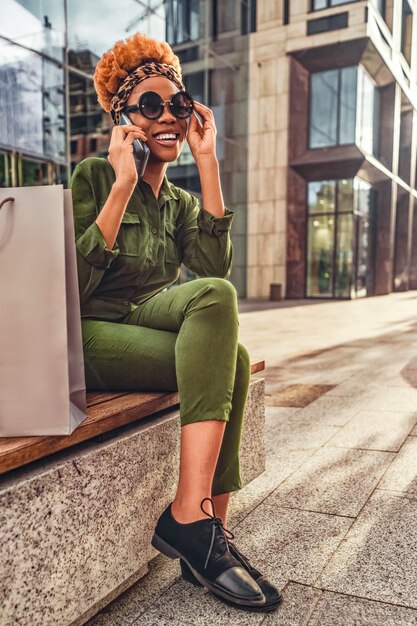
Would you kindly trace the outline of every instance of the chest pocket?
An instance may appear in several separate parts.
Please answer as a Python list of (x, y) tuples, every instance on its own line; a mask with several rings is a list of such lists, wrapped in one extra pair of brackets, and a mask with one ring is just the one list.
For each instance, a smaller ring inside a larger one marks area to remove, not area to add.
[(168, 221), (165, 225), (165, 259), (167, 263), (173, 263), (179, 266), (181, 263), (179, 252), (176, 244), (175, 237), (175, 225)]
[(126, 211), (122, 219), (117, 240), (120, 249), (120, 253), (124, 255), (136, 257), (140, 255), (140, 219), (138, 214), (129, 212)]

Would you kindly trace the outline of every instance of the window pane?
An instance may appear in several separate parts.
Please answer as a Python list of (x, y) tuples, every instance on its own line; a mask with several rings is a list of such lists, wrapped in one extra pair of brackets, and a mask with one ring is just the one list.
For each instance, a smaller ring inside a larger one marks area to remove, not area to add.
[(311, 74), (311, 95), (310, 118), (310, 148), (319, 147), (323, 146), (336, 145), (337, 141), (337, 114), (338, 70), (323, 71)]
[(375, 122), (374, 118), (375, 108), (375, 86), (373, 81), (365, 70), (359, 65), (358, 72), (358, 87), (357, 110), (356, 141), (357, 145), (367, 152), (373, 155), (374, 149), (374, 132)]
[[(0, 187), (8, 187), (12, 186), (11, 175), (11, 166), (10, 159), (9, 155), (4, 153), (0, 153)], [(416, 223), (417, 226), (417, 220)]]
[(238, 28), (237, 19), (238, 3), (234, 0), (217, 0), (217, 32), (219, 33), (226, 32), (234, 30)]
[(409, 287), (411, 289), (415, 289), (417, 284), (417, 200), (414, 198), (413, 205), (413, 211), (412, 244), (411, 248), (410, 271), (409, 278), (410, 282)]
[(377, 9), (384, 18), (385, 15), (385, 8), (386, 0), (374, 0), (374, 5), (375, 5)]
[(5, 36), (22, 45), (47, 54), (51, 57), (63, 61), (65, 23), (64, 14), (64, 0), (0, 0), (0, 34)]
[(352, 213), (354, 205), (353, 192), (353, 179), (342, 179), (338, 181), (338, 212), (348, 212)]
[(340, 70), (341, 74), (340, 109), (340, 118), (339, 141), (340, 144), (353, 144), (355, 140), (356, 104), (357, 67), (348, 67)]
[(400, 122), (400, 136), (399, 159), (399, 167), (398, 174), (405, 182), (410, 183), (411, 153), (412, 121), (413, 115), (413, 110), (411, 104), (407, 101), (403, 103), (402, 108)]
[(308, 183), (308, 209), (309, 213), (334, 213), (335, 207), (336, 181), (315, 181)]
[(42, 85), (42, 58), (36, 54), (14, 45), (5, 44), (0, 46), (0, 143), (19, 149), (37, 154), (43, 154), (43, 108)]
[(190, 5), (190, 38), (193, 40), (198, 39), (200, 35), (199, 30), (199, 20), (200, 0), (191, 0)]
[(322, 9), (327, 7), (327, 0), (313, 0), (313, 9), (314, 11)]
[(204, 93), (204, 72), (201, 71), (190, 74), (188, 74), (183, 77), (185, 86), (187, 91), (194, 97), (194, 99), (206, 105), (206, 99)]
[(47, 164), (42, 162), (33, 161), (25, 159), (22, 159), (22, 180), (21, 182), (22, 186), (49, 185), (48, 175)]
[(344, 214), (337, 217), (337, 240), (336, 263), (336, 297), (350, 297), (352, 280), (353, 266), (353, 223), (354, 218), (353, 214)]
[(363, 217), (361, 216), (356, 218), (358, 221), (358, 243), (357, 241), (358, 250), (356, 284), (356, 297), (363, 297), (367, 295), (371, 276), (370, 242), (370, 226), (369, 217)]
[(62, 160), (66, 158), (66, 125), (64, 100), (65, 94), (63, 70), (54, 64), (44, 60), (42, 69), (43, 73), (43, 112), (44, 154), (51, 157)]
[(351, 2), (355, 2), (358, 0), (331, 0), (330, 3), (331, 6), (338, 6), (344, 4), (353, 3)]
[(333, 265), (334, 217), (320, 216), (309, 217), (308, 230), (308, 249), (307, 272), (307, 296), (332, 297)]
[(371, 186), (365, 181), (355, 176), (354, 183), (354, 208), (355, 212), (360, 214), (367, 217), (370, 213), (371, 195)]
[(401, 51), (403, 55), (409, 64), (411, 63), (412, 30), (413, 26), (413, 13), (408, 1), (409, 0), (403, 0), (402, 7), (402, 16), (401, 39)]

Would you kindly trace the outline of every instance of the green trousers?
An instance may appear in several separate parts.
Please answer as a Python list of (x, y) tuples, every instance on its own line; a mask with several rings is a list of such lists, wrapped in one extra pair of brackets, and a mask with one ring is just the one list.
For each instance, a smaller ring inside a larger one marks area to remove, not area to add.
[(212, 486), (212, 495), (234, 491), (242, 488), (239, 463), (239, 452), (244, 413), (250, 378), (250, 359), (247, 351), (238, 341), (238, 315), (236, 290), (230, 282), (221, 278), (201, 278), (179, 285), (159, 294), (138, 307), (120, 323), (89, 319), (82, 319), (82, 328), (87, 390), (170, 390), (179, 392), (181, 425), (207, 420), (227, 421)]

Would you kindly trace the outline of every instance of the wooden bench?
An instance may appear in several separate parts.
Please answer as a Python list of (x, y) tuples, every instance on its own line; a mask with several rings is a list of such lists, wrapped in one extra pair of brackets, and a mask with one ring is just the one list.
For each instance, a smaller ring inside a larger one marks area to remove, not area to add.
[[(164, 392), (145, 393), (127, 392), (88, 392), (87, 397), (87, 417), (71, 435), (59, 436), (39, 436), (0, 438), (0, 474), (1, 474), (93, 438), (97, 441), (104, 441), (107, 434), (111, 432), (111, 436), (116, 436), (118, 428), (166, 409), (171, 408), (179, 404), (178, 393)], [(258, 360), (251, 363), (251, 371), (252, 375), (265, 369), (264, 361)]]
[[(115, 598), (146, 574), (149, 561), (158, 554), (150, 542), (157, 518), (175, 495), (179, 472), (180, 428), (177, 393), (120, 393), (88, 393), (88, 416), (72, 434), (67, 436), (17, 437), (0, 439), (0, 563), (0, 587), (3, 591), (0, 622), (68, 626), (80, 626)], [(245, 412), (240, 452), (240, 467), (244, 486), (265, 470), (264, 409), (264, 378), (252, 377)], [(263, 372), (264, 361), (251, 363), (252, 374)]]

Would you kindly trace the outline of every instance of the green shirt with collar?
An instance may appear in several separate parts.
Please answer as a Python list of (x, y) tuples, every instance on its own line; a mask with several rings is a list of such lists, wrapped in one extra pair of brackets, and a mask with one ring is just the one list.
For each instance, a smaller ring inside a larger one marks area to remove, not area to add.
[(81, 317), (121, 322), (134, 308), (157, 294), (178, 279), (181, 262), (200, 277), (209, 276), (227, 278), (230, 274), (233, 254), (230, 231), (234, 213), (226, 208), (224, 217), (215, 217), (200, 207), (196, 197), (169, 182), (165, 174), (157, 200), (150, 185), (143, 180), (138, 183), (127, 205), (113, 249), (107, 248), (100, 230), (95, 221), (108, 196), (115, 181), (115, 172), (106, 158), (90, 157), (80, 162), (75, 168), (70, 181), (73, 203), (79, 285), (81, 305)]

